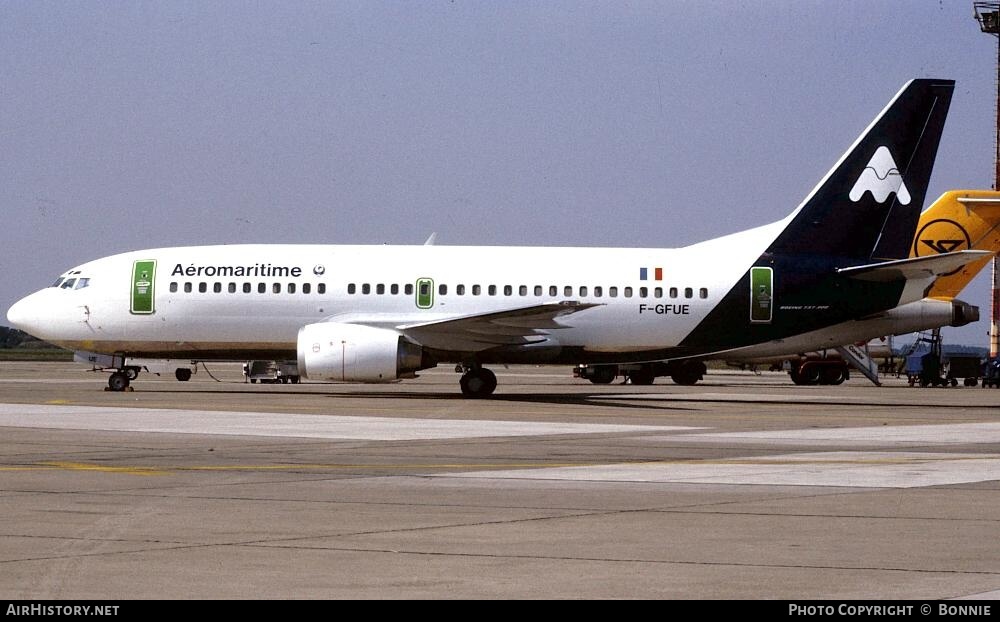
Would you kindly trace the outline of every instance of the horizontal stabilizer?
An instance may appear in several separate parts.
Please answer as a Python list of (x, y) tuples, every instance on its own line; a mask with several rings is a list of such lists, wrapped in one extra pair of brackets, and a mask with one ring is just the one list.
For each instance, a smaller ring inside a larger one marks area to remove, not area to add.
[(1000, 193), (990, 193), (998, 196), (968, 197), (957, 197), (956, 200), (960, 203), (970, 208), (975, 208), (980, 206), (987, 207), (1000, 207)]
[(837, 269), (839, 274), (856, 279), (875, 282), (886, 282), (917, 279), (925, 279), (943, 275), (959, 269), (967, 264), (984, 258), (994, 254), (988, 251), (967, 250), (936, 255), (896, 260)]

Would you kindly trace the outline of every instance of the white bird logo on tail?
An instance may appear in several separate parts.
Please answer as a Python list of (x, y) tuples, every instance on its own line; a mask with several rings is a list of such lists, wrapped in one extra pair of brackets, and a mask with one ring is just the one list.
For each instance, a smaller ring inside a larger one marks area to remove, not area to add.
[(859, 202), (866, 191), (870, 191), (877, 202), (881, 204), (885, 202), (891, 193), (895, 193), (900, 203), (907, 206), (910, 202), (911, 197), (903, 181), (902, 176), (888, 148), (880, 145), (850, 191), (849, 198), (854, 202)]

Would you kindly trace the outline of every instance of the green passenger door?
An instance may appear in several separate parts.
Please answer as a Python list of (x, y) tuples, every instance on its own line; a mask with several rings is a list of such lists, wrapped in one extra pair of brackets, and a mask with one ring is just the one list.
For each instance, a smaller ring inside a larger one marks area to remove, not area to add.
[(773, 314), (773, 269), (768, 267), (751, 267), (751, 303), (750, 318), (752, 323), (771, 323)]
[(133, 265), (130, 313), (138, 315), (154, 314), (155, 310), (155, 302), (154, 295), (156, 260), (136, 260)]

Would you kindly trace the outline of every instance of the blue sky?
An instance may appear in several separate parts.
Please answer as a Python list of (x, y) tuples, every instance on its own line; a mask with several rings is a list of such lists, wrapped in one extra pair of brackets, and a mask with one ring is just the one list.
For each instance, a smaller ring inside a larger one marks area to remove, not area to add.
[[(420, 244), (433, 231), (441, 244), (677, 247), (780, 219), (792, 210), (908, 78), (952, 78), (958, 82), (928, 198), (953, 188), (989, 188), (993, 182), (996, 38), (980, 33), (970, 2), (469, 2), (5, 2), (0, 5), (0, 200), (7, 229), (0, 250), (0, 310), (82, 261), (122, 251), (162, 246), (244, 242)], [(987, 320), (966, 328), (945, 330), (950, 342), (986, 345)], [(988, 276), (982, 274), (962, 297), (988, 309)]]

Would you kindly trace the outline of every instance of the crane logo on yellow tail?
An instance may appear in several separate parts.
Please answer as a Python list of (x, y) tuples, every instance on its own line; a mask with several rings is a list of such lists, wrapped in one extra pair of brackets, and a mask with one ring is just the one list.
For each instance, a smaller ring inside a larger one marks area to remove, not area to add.
[(937, 219), (923, 226), (917, 234), (914, 249), (914, 255), (919, 257), (971, 249), (971, 241), (969, 235), (965, 229), (955, 221), (944, 219)]
[[(946, 219), (937, 219), (926, 224), (919, 230), (914, 242), (913, 255), (919, 257), (971, 249), (971, 241), (968, 233), (961, 225), (954, 221)], [(947, 275), (958, 273), (963, 268), (959, 268)]]

